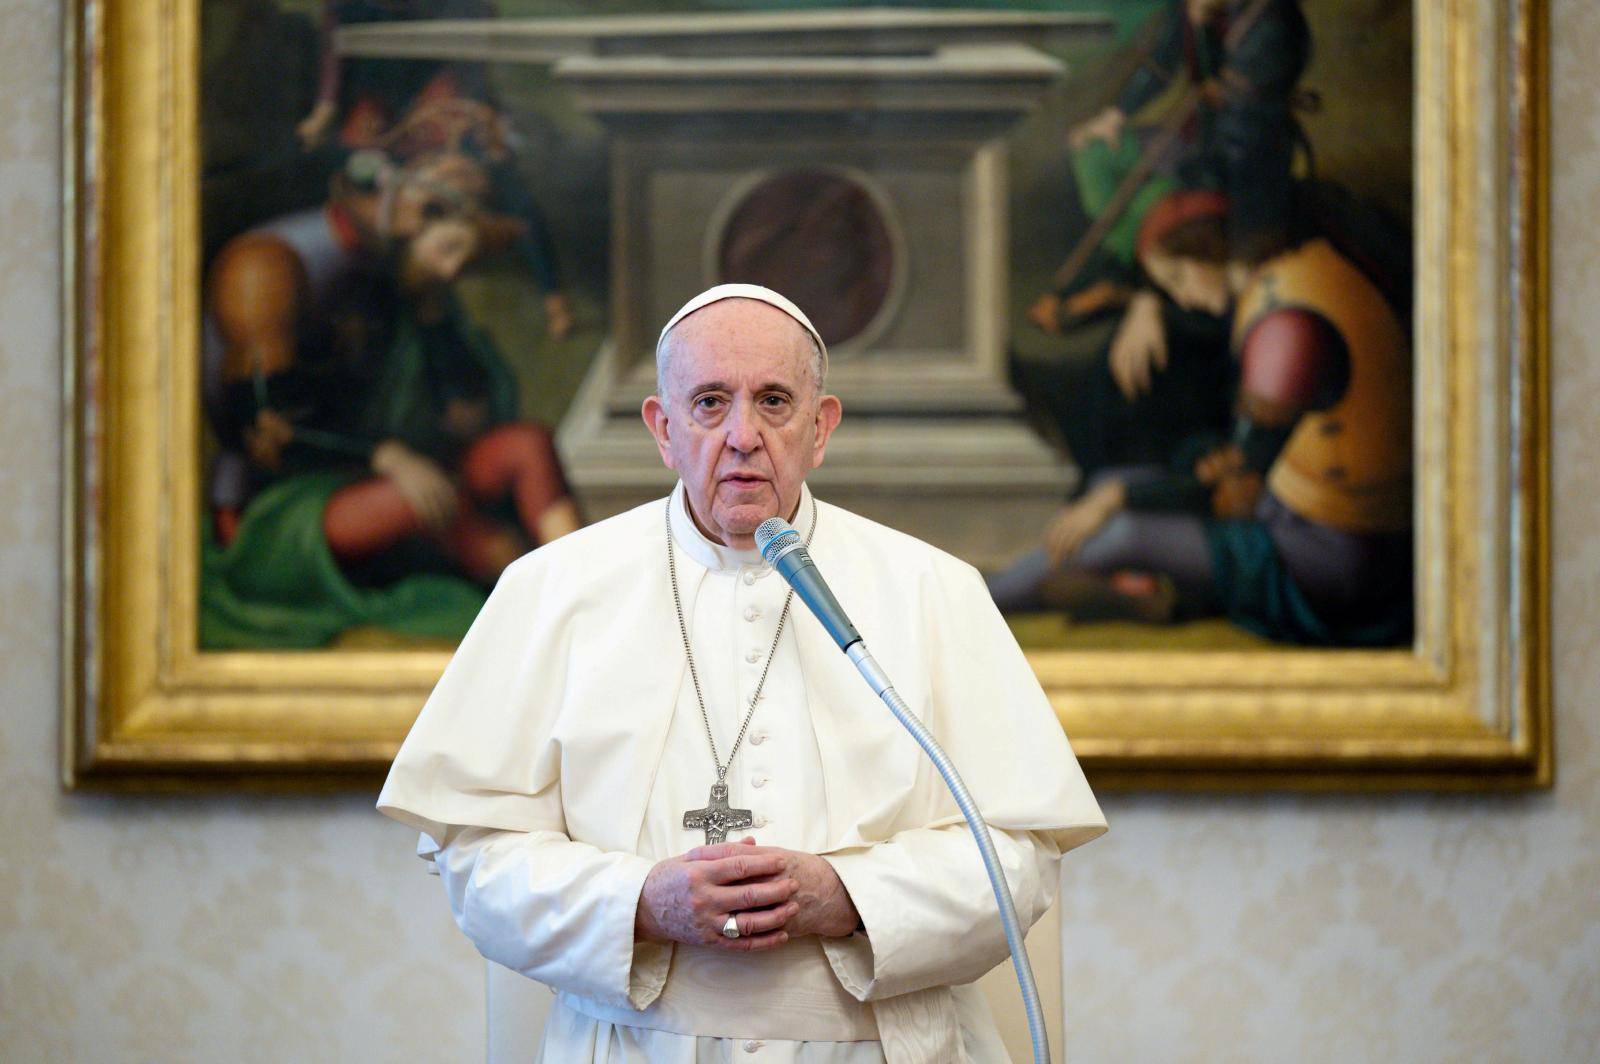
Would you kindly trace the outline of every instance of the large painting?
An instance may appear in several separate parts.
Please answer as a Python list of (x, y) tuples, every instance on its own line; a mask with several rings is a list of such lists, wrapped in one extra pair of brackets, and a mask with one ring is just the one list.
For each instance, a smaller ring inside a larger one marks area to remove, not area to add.
[(171, 9), (91, 2), (75, 18), (76, 368), (67, 774), (70, 779), (341, 778), (380, 767), (504, 566), (531, 548), (663, 493), (671, 485), (636, 414), (652, 385), (654, 332), (685, 298), (711, 283), (755, 280), (793, 296), (828, 339), (846, 420), (813, 484), (819, 495), (934, 542), (977, 566), (1052, 695), (1081, 755), (1102, 780), (1173, 783), (1537, 783), (1549, 779), (1544, 663), (1542, 6), (1513, 0), (1426, 5), (1365, 0), (1145, 0), (847, 6), (769, 0), (190, 0)]

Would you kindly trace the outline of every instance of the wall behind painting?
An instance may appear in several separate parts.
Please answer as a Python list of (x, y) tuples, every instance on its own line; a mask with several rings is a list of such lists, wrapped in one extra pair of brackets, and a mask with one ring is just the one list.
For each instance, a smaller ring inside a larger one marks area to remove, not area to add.
[[(1560, 780), (1554, 792), (1515, 798), (1108, 797), (1113, 834), (1073, 858), (1065, 880), (1069, 1049), (1073, 1060), (1591, 1060), (1600, 1039), (1600, 596), (1600, 463), (1600, 355), (1589, 339), (1600, 332), (1600, 253), (1592, 239), (1600, 203), (1600, 11), (1588, 0), (1554, 0), (1554, 87), (1555, 665)], [(60, 794), (55, 781), (58, 641), (59, 221), (57, 0), (13, 0), (0, 44), (0, 533), (0, 1036), (7, 1060), (463, 1060), (477, 1057), (482, 1037), (481, 965), (450, 925), (436, 884), (409, 854), (410, 835), (372, 814), (369, 795), (311, 799), (126, 799)]]

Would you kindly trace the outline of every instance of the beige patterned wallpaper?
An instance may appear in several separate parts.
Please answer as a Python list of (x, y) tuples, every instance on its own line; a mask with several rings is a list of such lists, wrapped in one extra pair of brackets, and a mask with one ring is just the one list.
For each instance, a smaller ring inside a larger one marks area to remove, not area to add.
[[(1507, 798), (1109, 797), (1113, 833), (1070, 861), (1064, 888), (1069, 1056), (1080, 1061), (1600, 1061), (1600, 537), (1600, 352), (1590, 346), (1600, 323), (1600, 83), (1600, 7), (1591, 0), (1554, 0), (1555, 681), (1559, 782), (1553, 793)], [(240, 1060), (471, 1060), (482, 1054), (482, 966), (451, 925), (436, 884), (410, 855), (409, 834), (372, 814), (368, 797), (216, 800), (124, 799), (62, 795), (55, 782), (57, 704), (59, 341), (58, 0), (9, 0), (0, 39), (0, 587), (0, 1043), (7, 1061)]]

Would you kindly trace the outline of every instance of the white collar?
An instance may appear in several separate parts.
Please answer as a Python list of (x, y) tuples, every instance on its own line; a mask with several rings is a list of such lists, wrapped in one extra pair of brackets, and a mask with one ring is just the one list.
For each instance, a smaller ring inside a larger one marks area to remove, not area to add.
[[(735, 571), (751, 567), (763, 573), (769, 569), (756, 548), (743, 550), (714, 542), (702, 532), (689, 513), (684, 485), (679, 480), (668, 501), (671, 512), (671, 527), (675, 543), (706, 569), (714, 571)], [(810, 527), (812, 511), (816, 505), (808, 488), (803, 482), (794, 522), (802, 530)]]

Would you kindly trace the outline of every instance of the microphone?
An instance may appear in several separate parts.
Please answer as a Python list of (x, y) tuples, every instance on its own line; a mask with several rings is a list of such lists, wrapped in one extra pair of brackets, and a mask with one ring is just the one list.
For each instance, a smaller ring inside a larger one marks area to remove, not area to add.
[(944, 781), (972, 833), (991, 885), (1021, 992), (1036, 1064), (1049, 1064), (1050, 1058), (1041, 1004), (1016, 909), (986, 822), (949, 756), (893, 686), (823, 580), (798, 532), (787, 522), (775, 516), (760, 523), (753, 536), (765, 560), (787, 581), (899, 722), (925, 752)]
[(822, 624), (842, 651), (863, 640), (815, 566), (799, 533), (789, 523), (778, 517), (772, 517), (762, 522), (755, 531), (755, 541), (764, 558), (791, 586)]

